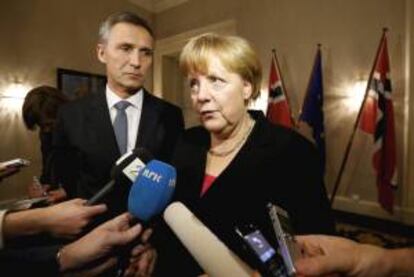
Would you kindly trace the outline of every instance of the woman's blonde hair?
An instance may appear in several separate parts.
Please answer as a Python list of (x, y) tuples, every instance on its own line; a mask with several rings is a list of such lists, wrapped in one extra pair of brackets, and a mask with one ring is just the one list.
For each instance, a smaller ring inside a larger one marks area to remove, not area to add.
[(260, 93), (260, 87), (262, 75), (261, 65), (256, 53), (248, 41), (240, 37), (232, 36), (227, 36), (210, 33), (206, 33), (193, 38), (184, 46), (180, 56), (180, 67), (184, 74), (196, 73), (208, 74), (209, 63), (212, 57), (217, 57), (228, 71), (238, 74), (244, 80), (248, 82), (252, 85), (252, 92), (251, 99), (256, 99)]

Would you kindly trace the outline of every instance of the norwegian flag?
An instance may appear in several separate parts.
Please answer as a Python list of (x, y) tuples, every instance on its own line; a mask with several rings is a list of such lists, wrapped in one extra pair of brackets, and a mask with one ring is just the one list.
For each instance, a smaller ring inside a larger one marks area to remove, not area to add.
[(373, 166), (376, 173), (376, 182), (378, 190), (378, 200), (382, 207), (391, 213), (393, 211), (394, 197), (394, 190), (397, 186), (396, 148), (395, 141), (394, 114), (393, 109), (391, 81), (389, 77), (390, 70), (387, 43), (386, 33), (385, 31), (381, 40), (373, 71), (369, 80), (368, 93), (362, 108), (359, 126), (361, 130), (374, 136), (375, 150), (373, 156)]
[(268, 120), (273, 123), (282, 125), (286, 127), (291, 128), (294, 126), (292, 117), (287, 96), (285, 92), (284, 86), (282, 82), (281, 76), (276, 57), (275, 51), (273, 49), (272, 54), (272, 58), (270, 70), (269, 83), (269, 93), (267, 115)]

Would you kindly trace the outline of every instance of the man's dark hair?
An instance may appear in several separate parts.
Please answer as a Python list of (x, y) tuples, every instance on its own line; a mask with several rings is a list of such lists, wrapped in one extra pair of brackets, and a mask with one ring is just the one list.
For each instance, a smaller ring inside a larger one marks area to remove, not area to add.
[(110, 15), (101, 23), (99, 31), (99, 42), (104, 44), (107, 40), (109, 33), (113, 26), (117, 24), (118, 23), (128, 23), (137, 26), (141, 27), (148, 31), (152, 37), (154, 36), (151, 28), (147, 22), (147, 21), (135, 14), (131, 12), (125, 12), (118, 12)]

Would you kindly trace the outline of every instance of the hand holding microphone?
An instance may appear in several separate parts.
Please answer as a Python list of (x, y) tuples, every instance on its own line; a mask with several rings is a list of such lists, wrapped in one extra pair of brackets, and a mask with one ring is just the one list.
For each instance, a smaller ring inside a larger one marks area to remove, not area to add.
[(59, 258), (60, 270), (63, 271), (79, 269), (99, 259), (103, 259), (99, 265), (91, 269), (89, 268), (85, 271), (78, 272), (80, 277), (82, 274), (99, 275), (109, 268), (116, 264), (116, 257), (112, 257), (112, 251), (118, 247), (129, 243), (139, 235), (142, 229), (139, 224), (131, 225), (130, 221), (132, 217), (128, 212), (102, 224), (78, 240), (64, 247), (60, 251)]
[(85, 206), (84, 204), (87, 200), (77, 199), (72, 200), (44, 208), (38, 208), (22, 211), (8, 213), (4, 219), (2, 228), (3, 230), (3, 237), (6, 239), (10, 239), (22, 236), (32, 235), (42, 233), (48, 233), (56, 237), (70, 238), (80, 234), (82, 230), (90, 221), (93, 217), (106, 211), (106, 206), (102, 204), (93, 206)]
[[(111, 172), (111, 176), (112, 180), (108, 183), (85, 204), (92, 205), (98, 202), (109, 193), (112, 191), (116, 183), (120, 183), (120, 185), (128, 185), (132, 183), (128, 198), (128, 211), (134, 216), (136, 220), (144, 224), (148, 222), (153, 217), (161, 212), (171, 199), (175, 186), (176, 172), (173, 167), (160, 161), (154, 160), (150, 161), (153, 157), (148, 151), (142, 148), (138, 148), (122, 156), (116, 163)], [(119, 267), (121, 270), (127, 265), (127, 259), (121, 259)], [(139, 244), (148, 248), (148, 243), (140, 241)], [(137, 255), (145, 251), (139, 249), (133, 252)], [(125, 252), (131, 252), (131, 248), (123, 251), (123, 256), (126, 256)], [(149, 268), (153, 267), (153, 262), (149, 262)], [(147, 230), (143, 232), (146, 234)]]
[[(144, 225), (148, 223), (153, 217), (161, 213), (169, 202), (172, 197), (175, 188), (176, 176), (176, 171), (174, 167), (158, 160), (152, 160), (141, 170), (139, 175), (133, 184), (130, 190), (128, 200), (128, 211), (139, 221)], [(135, 273), (144, 274), (143, 276), (147, 276), (153, 271), (157, 255), (155, 250), (147, 241), (150, 235), (151, 230), (147, 229), (143, 233), (140, 240), (135, 248), (124, 251), (132, 254), (132, 261), (128, 266), (128, 260), (124, 257), (118, 267), (122, 270), (127, 266), (125, 273), (128, 276)], [(121, 270), (120, 274), (124, 274)]]
[[(95, 204), (113, 190), (115, 185), (127, 186), (133, 183), (130, 190), (128, 200), (128, 210), (134, 216), (136, 221), (141, 221), (141, 223), (146, 223), (154, 216), (160, 213), (162, 209), (166, 206), (172, 196), (175, 186), (176, 172), (172, 166), (156, 160), (152, 160), (152, 155), (146, 150), (142, 148), (138, 148), (122, 156), (116, 163), (111, 172), (111, 176), (112, 180), (108, 183), (85, 204), (90, 205)], [(119, 266), (120, 270), (119, 274), (123, 274), (123, 270), (127, 264), (126, 252), (131, 252), (131, 248), (122, 250), (124, 258), (120, 260)], [(144, 248), (144, 252), (142, 248), (132, 252), (142, 257), (141, 253), (148, 254), (146, 250), (150, 248), (148, 243), (142, 241), (136, 242)], [(154, 262), (150, 262), (146, 268), (153, 268)], [(155, 261), (155, 255), (151, 255), (152, 261)], [(142, 233), (147, 234), (149, 230), (147, 229)], [(140, 258), (139, 262), (143, 261)]]
[(86, 200), (80, 199), (79, 198), (60, 203), (52, 206), (40, 209), (42, 213), (43, 223), (45, 230), (46, 231), (57, 237), (61, 237), (72, 238), (81, 233), (83, 229), (92, 219), (94, 217), (105, 212), (108, 208), (103, 204), (91, 206), (85, 206)]

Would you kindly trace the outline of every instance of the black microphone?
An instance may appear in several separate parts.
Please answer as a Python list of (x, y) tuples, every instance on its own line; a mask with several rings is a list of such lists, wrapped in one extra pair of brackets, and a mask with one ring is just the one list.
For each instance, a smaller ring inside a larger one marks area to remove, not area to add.
[(118, 159), (112, 169), (110, 174), (111, 180), (100, 190), (93, 196), (87, 201), (85, 205), (93, 205), (97, 203), (111, 191), (114, 189), (115, 184), (126, 185), (124, 186), (130, 185), (133, 183), (139, 174), (141, 169), (143, 169), (147, 163), (153, 159), (153, 155), (149, 151), (144, 148), (137, 148), (128, 152)]

